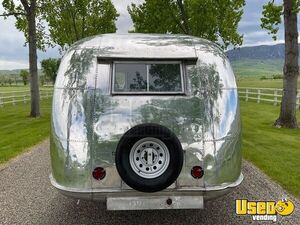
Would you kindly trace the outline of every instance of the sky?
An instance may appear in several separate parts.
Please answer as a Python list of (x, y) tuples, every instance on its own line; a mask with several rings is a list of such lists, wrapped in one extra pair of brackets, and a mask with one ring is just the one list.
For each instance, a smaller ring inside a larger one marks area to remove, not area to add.
[[(0, 16), (0, 70), (7, 70), (28, 68), (28, 46), (24, 47), (25, 39), (23, 33), (17, 30), (14, 25), (15, 20), (12, 16), (5, 20)], [(274, 42), (268, 33), (260, 28), (260, 22), (262, 7), (268, 0), (246, 0), (246, 5), (244, 9), (244, 14), (239, 24), (238, 32), (244, 35), (244, 41), (243, 46), (250, 46), (267, 44), (269, 45), (283, 42), (283, 27), (281, 24), (278, 36), (278, 40)], [(128, 30), (132, 29), (132, 22), (126, 8), (131, 2), (138, 3), (143, 2), (143, 0), (112, 0), (117, 10), (120, 15), (117, 21), (117, 33), (127, 33)], [(58, 47), (50, 48), (45, 52), (38, 51), (38, 61), (51, 57), (55, 58), (60, 57)], [(0, 7), (0, 15), (3, 11), (2, 5)], [(281, 2), (283, 1), (277, 0), (274, 2)]]

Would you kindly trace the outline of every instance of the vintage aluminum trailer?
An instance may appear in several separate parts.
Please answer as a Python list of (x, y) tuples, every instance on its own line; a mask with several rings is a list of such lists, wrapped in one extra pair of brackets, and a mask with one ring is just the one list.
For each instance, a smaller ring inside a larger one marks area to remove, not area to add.
[(52, 173), (50, 177), (51, 183), (64, 194), (77, 198), (106, 201), (109, 210), (188, 208), (202, 208), (205, 200), (221, 196), (240, 184), (244, 178), (241, 172), (241, 131), (238, 94), (234, 75), (227, 57), (219, 47), (207, 40), (185, 35), (131, 34), (106, 34), (88, 38), (78, 42), (67, 51), (61, 62), (56, 81), (54, 91), (51, 126), (51, 153)]

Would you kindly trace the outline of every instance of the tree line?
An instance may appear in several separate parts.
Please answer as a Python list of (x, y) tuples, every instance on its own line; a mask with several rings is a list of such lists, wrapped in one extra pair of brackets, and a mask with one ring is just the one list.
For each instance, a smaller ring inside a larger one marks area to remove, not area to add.
[[(39, 80), (41, 85), (43, 85), (50, 82), (54, 85), (56, 78), (61, 59), (59, 58), (47, 58), (49, 59), (45, 59), (40, 62), (41, 64), (43, 74), (39, 76)], [(15, 85), (13, 84), (18, 85), (19, 82), (20, 84), (20, 78), (22, 82), (25, 86), (30, 83), (29, 82), (30, 75), (28, 70), (23, 69), (21, 70), (20, 71), (18, 76), (16, 73), (8, 75), (1, 75), (0, 78), (0, 85), (2, 86), (11, 85), (9, 86)]]
[[(2, 4), (5, 12), (1, 15), (5, 17), (12, 16), (16, 18), (16, 27), (24, 33), (29, 49), (29, 64), (31, 91), (31, 116), (36, 117), (40, 115), (39, 106), (39, 93), (37, 69), (37, 49), (45, 50), (49, 46), (59, 45), (61, 51), (68, 49), (73, 43), (85, 37), (98, 34), (116, 32), (116, 21), (119, 15), (111, 0), (22, 0), (18, 1), (8, 0), (3, 0)], [(135, 27), (129, 32), (158, 33), (180, 33), (205, 38), (216, 43), (225, 49), (229, 46), (237, 47), (243, 44), (243, 35), (238, 33), (238, 25), (242, 17), (245, 0), (224, 0), (220, 1), (202, 0), (146, 0), (140, 4), (132, 4), (127, 8)], [(284, 18), (285, 36), (285, 63), (283, 71), (283, 95), (280, 114), (274, 125), (293, 128), (297, 127), (296, 110), (297, 81), (299, 73), (298, 62), (298, 42), (297, 15), (299, 11), (300, 0), (283, 0), (281, 4), (275, 4), (274, 0), (270, 0), (263, 8), (261, 27), (268, 30), (275, 39), (282, 16)], [(45, 65), (50, 76), (54, 76), (52, 67), (49, 62)]]

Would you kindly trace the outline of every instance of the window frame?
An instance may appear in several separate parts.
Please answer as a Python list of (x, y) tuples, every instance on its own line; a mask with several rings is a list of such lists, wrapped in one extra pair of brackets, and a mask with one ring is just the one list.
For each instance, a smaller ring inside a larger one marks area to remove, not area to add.
[[(112, 61), (112, 69), (111, 90), (111, 94), (114, 95), (185, 95), (185, 79), (186, 73), (185, 69), (184, 62), (176, 59), (177, 60), (132, 60), (128, 61), (124, 60), (124, 61), (119, 60), (115, 61)], [(124, 92), (116, 91), (114, 90), (115, 80), (116, 64), (146, 64), (147, 70), (146, 68), (147, 74), (147, 91), (131, 91), (133, 92), (128, 91)], [(179, 64), (180, 68), (181, 87), (181, 91), (150, 91), (149, 88), (149, 68), (151, 64)]]

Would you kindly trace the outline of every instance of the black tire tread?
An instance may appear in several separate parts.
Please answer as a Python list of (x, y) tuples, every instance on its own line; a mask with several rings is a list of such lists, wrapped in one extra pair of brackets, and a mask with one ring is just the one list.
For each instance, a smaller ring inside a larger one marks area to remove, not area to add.
[[(125, 183), (134, 189), (143, 192), (155, 192), (160, 191), (168, 187), (176, 180), (180, 173), (182, 168), (183, 162), (183, 151), (180, 142), (174, 133), (167, 128), (157, 124), (148, 123), (144, 124), (138, 125), (132, 128), (125, 133), (120, 140), (117, 147), (115, 156), (116, 166), (119, 174)], [(152, 179), (148, 179), (138, 176), (132, 169), (129, 162), (129, 154), (132, 147), (137, 141), (146, 137), (153, 137), (159, 139), (165, 143), (169, 150), (170, 156), (170, 163), (168, 167), (164, 173), (160, 176)]]

